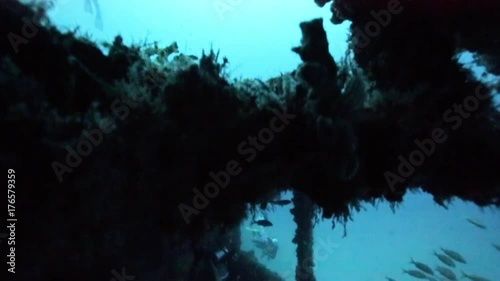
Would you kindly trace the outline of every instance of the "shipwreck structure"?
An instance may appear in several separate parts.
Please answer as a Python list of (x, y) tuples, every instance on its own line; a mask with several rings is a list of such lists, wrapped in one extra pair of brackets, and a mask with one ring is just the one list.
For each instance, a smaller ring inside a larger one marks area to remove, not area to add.
[[(125, 45), (119, 36), (109, 44), (109, 55), (104, 55), (94, 42), (69, 33), (61, 33), (46, 19), (44, 7), (28, 7), (14, 0), (0, 1), (0, 89), (4, 143), (1, 150), (2, 167), (15, 170), (16, 180), (17, 237), (18, 276), (24, 280), (111, 280), (117, 272), (135, 280), (218, 280), (212, 257), (224, 244), (230, 253), (225, 260), (230, 280), (283, 280), (280, 276), (267, 270), (250, 254), (239, 250), (239, 223), (248, 215), (247, 204), (261, 208), (283, 190), (293, 189), (298, 264), (296, 280), (315, 280), (311, 263), (302, 262), (312, 256), (312, 221), (317, 214), (344, 224), (361, 203), (385, 200), (397, 204), (409, 188), (421, 187), (443, 205), (454, 196), (481, 206), (500, 205), (500, 176), (497, 165), (500, 160), (500, 114), (491, 101), (495, 86), (480, 81), (457, 61), (457, 54), (468, 49), (490, 73), (500, 75), (500, 27), (497, 23), (498, 1), (390, 0), (315, 0), (318, 5), (332, 4), (332, 23), (314, 19), (299, 24), (303, 37), (300, 46), (290, 46), (304, 62), (291, 72), (264, 82), (248, 78), (231, 82), (222, 74), (226, 62), (211, 50), (199, 58), (184, 53), (167, 60), (167, 49)], [(351, 20), (351, 49), (343, 61), (333, 61), (322, 24), (335, 24)]]

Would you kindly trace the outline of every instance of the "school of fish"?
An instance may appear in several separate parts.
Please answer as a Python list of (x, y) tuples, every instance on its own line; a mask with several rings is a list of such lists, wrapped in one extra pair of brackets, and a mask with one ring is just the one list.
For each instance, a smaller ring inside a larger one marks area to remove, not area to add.
[[(472, 281), (493, 281), (493, 280), (477, 274), (467, 273), (462, 270), (460, 272), (460, 276), (456, 274), (457, 267), (461, 264), (467, 264), (468, 262), (463, 255), (457, 251), (447, 248), (442, 247), (438, 250), (434, 250), (433, 253), (437, 260), (437, 264), (434, 268), (420, 261), (415, 261), (412, 257), (409, 262), (415, 267), (411, 269), (403, 269), (403, 273), (416, 279), (435, 281), (456, 281), (464, 279)], [(478, 220), (470, 218), (466, 218), (466, 221), (478, 228), (483, 230), (487, 229), (486, 225)], [(492, 246), (495, 250), (500, 251), (500, 243), (491, 242)], [(386, 276), (387, 281), (397, 281), (396, 279)]]

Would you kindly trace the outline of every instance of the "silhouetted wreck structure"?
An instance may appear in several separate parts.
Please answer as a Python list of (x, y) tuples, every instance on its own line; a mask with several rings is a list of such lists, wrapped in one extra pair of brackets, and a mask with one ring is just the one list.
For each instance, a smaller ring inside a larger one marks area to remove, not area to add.
[[(17, 276), (23, 280), (110, 280), (123, 270), (136, 280), (218, 280), (212, 256), (223, 247), (230, 253), (224, 257), (230, 280), (283, 280), (257, 262), (253, 254), (240, 251), (239, 224), (249, 214), (245, 204), (263, 207), (281, 191), (293, 189), (295, 193), (293, 214), (298, 226), (296, 237), (299, 264), (312, 255), (312, 221), (317, 213), (336, 222), (347, 223), (352, 210), (359, 209), (361, 203), (382, 199), (397, 204), (409, 188), (421, 187), (443, 205), (454, 196), (481, 206), (500, 205), (500, 176), (497, 165), (500, 159), (499, 113), (492, 103), (492, 86), (480, 81), (457, 61), (457, 54), (468, 49), (493, 74), (500, 74), (499, 26), (497, 22), (498, 1), (430, 1), (336, 0), (332, 5), (333, 23), (352, 20), (351, 52), (337, 63), (328, 52), (328, 43), (321, 18), (300, 23), (303, 39), (300, 46), (292, 48), (304, 62), (294, 71), (266, 81), (251, 79), (229, 81), (223, 73), (225, 63), (213, 50), (199, 58), (183, 54), (167, 59), (167, 50), (155, 47), (146, 54), (144, 46), (126, 46), (119, 36), (109, 45), (109, 55), (104, 55), (94, 42), (71, 33), (62, 33), (48, 23), (43, 7), (27, 7), (14, 0), (0, 1), (0, 87), (4, 144), (2, 148), (2, 167), (16, 170), (17, 230)], [(305, 274), (297, 267), (296, 280), (315, 280), (314, 274)], [(330, 1), (316, 0), (322, 6)]]

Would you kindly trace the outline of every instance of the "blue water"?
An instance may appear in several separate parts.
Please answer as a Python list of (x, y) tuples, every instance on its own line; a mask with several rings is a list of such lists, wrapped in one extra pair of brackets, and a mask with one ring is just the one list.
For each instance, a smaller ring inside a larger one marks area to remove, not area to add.
[[(207, 50), (213, 47), (230, 60), (229, 71), (232, 77), (258, 78), (265, 79), (293, 70), (300, 62), (300, 58), (289, 49), (299, 44), (301, 35), (298, 23), (322, 16), (329, 40), (331, 53), (337, 61), (343, 56), (347, 48), (348, 22), (335, 26), (329, 23), (330, 13), (327, 7), (320, 9), (310, 0), (280, 0), (196, 0), (192, 1), (156, 0), (131, 1), (117, 0), (99, 1), (102, 12), (103, 29), (94, 26), (95, 15), (84, 12), (84, 0), (57, 0), (54, 10), (49, 13), (52, 22), (62, 30), (72, 30), (78, 26), (80, 35), (87, 35), (97, 42), (110, 41), (118, 34), (122, 35), (126, 44), (158, 41), (160, 46), (166, 46), (176, 40), (182, 53), (200, 55), (203, 49)], [(380, 202), (377, 207), (365, 205), (366, 210), (353, 214), (353, 220), (347, 224), (348, 235), (343, 239), (343, 228), (339, 223), (333, 231), (331, 221), (323, 221), (314, 228), (316, 259), (315, 273), (318, 280), (364, 281), (383, 280), (388, 276), (398, 280), (413, 280), (409, 276), (403, 275), (402, 270), (411, 268), (410, 257), (435, 267), (440, 262), (431, 254), (441, 247), (451, 248), (461, 253), (469, 262), (465, 265), (458, 265), (456, 273), (460, 270), (485, 276), (493, 280), (500, 280), (500, 253), (491, 246), (492, 241), (500, 245), (500, 215), (497, 209), (480, 209), (472, 204), (454, 200), (447, 210), (435, 204), (429, 195), (422, 193), (406, 194), (404, 203), (393, 213), (387, 203)], [(294, 280), (294, 270), (296, 265), (295, 246), (292, 242), (295, 226), (289, 211), (292, 206), (285, 206), (268, 213), (268, 218), (275, 225), (266, 229), (266, 234), (278, 238), (280, 247), (277, 257), (273, 260), (262, 259), (263, 264), (280, 274), (288, 280)], [(247, 220), (242, 227), (244, 251), (254, 249), (251, 240), (252, 235), (243, 226), (250, 224)], [(486, 230), (479, 229), (466, 221), (466, 217), (478, 219), (488, 225)], [(481, 78), (482, 68), (469, 64), (477, 76)], [(470, 53), (462, 56), (464, 62), (470, 61)], [(261, 253), (256, 249), (257, 257)]]
[[(448, 210), (434, 203), (431, 196), (422, 192), (415, 192), (406, 194), (404, 201), (393, 214), (388, 202), (381, 202), (375, 206), (364, 204), (365, 209), (353, 214), (353, 220), (347, 224), (347, 236), (343, 238), (343, 227), (339, 223), (333, 231), (330, 219), (317, 224), (314, 230), (316, 267), (315, 274), (318, 281), (340, 280), (345, 281), (364, 281), (385, 280), (386, 276), (399, 280), (414, 280), (416, 279), (402, 273), (402, 269), (413, 269), (409, 259), (426, 263), (433, 268), (437, 265), (443, 265), (433, 254), (434, 249), (439, 252), (440, 247), (452, 249), (462, 254), (468, 262), (464, 265), (458, 263), (455, 272), (459, 277), (462, 270), (467, 273), (477, 274), (493, 280), (500, 280), (500, 253), (490, 243), (500, 244), (500, 212), (494, 208), (479, 208), (473, 204), (456, 200), (449, 205)], [(275, 211), (268, 212), (267, 217), (274, 225), (264, 230), (266, 234), (279, 240), (279, 251), (275, 260), (261, 259), (262, 263), (285, 277), (287, 281), (294, 280), (294, 272), (297, 262), (295, 255), (296, 246), (291, 243), (296, 228), (290, 211), (292, 205), (283, 207), (275, 207)], [(243, 227), (243, 250), (254, 249), (258, 258), (260, 258), (260, 251), (254, 248), (251, 241), (252, 234)], [(486, 230), (480, 229), (466, 221), (465, 218), (475, 218), (488, 226)], [(248, 219), (243, 225), (251, 225)], [(329, 242), (336, 245), (327, 246)], [(286, 193), (285, 197), (292, 195)]]
[[(297, 55), (289, 49), (300, 44), (301, 35), (299, 22), (318, 17), (324, 18), (326, 28), (331, 39), (330, 51), (337, 60), (345, 54), (348, 22), (338, 27), (328, 23), (330, 14), (327, 8), (319, 9), (312, 0), (296, 0), (292, 6), (288, 0), (193, 0), (189, 1), (161, 0), (143, 0), (139, 2), (127, 0), (98, 0), (102, 12), (103, 30), (94, 27), (94, 15), (84, 12), (84, 0), (50, 0), (56, 3), (56, 8), (48, 13), (53, 22), (63, 30), (72, 30), (78, 25), (80, 34), (90, 34), (96, 41), (110, 41), (118, 34), (122, 35), (126, 44), (159, 41), (160, 46), (165, 47), (177, 40), (180, 51), (189, 54), (200, 55), (203, 49), (208, 50), (211, 46), (221, 51), (221, 55), (227, 56), (230, 62), (229, 69), (233, 77), (259, 78), (266, 79), (294, 69), (301, 61)], [(220, 5), (234, 3), (225, 10), (220, 10)], [(49, 0), (35, 0), (44, 2)], [(22, 0), (28, 2), (33, 0)]]
[[(84, 4), (85, 0), (21, 0), (21, 2), (44, 2), (51, 1), (55, 3), (54, 8), (49, 13), (50, 20), (63, 31), (75, 30), (78, 26), (78, 34), (88, 36), (97, 42), (110, 42), (118, 34), (122, 35), (126, 44), (139, 44), (157, 41), (160, 47), (165, 47), (176, 41), (182, 53), (199, 56), (203, 50), (208, 50), (212, 47), (229, 59), (228, 72), (231, 78), (252, 78), (267, 79), (295, 69), (301, 62), (299, 56), (291, 51), (291, 47), (300, 45), (301, 34), (299, 26), (300, 22), (319, 17), (323, 18), (324, 27), (328, 37), (330, 54), (338, 61), (346, 54), (350, 22), (346, 21), (340, 25), (334, 25), (330, 23), (331, 14), (328, 5), (322, 8), (317, 7), (312, 0), (295, 0), (292, 5), (290, 0), (193, 0), (189, 1), (159, 0), (143, 0), (139, 2), (127, 0), (98, 0), (102, 15), (103, 29), (95, 27), (95, 14), (85, 13)], [(468, 62), (467, 67), (473, 69), (477, 76), (490, 81), (499, 77), (483, 76), (484, 68)], [(462, 61), (467, 62), (471, 60), (470, 54), (462, 55)], [(500, 98), (497, 94), (496, 102), (500, 104)]]

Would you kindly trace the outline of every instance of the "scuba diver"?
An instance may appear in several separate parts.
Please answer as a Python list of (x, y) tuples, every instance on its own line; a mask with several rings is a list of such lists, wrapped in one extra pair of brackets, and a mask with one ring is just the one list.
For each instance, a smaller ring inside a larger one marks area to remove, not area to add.
[(276, 257), (278, 249), (278, 239), (269, 237), (265, 234), (263, 229), (256, 229), (247, 227), (246, 229), (252, 232), (253, 233), (253, 237), (252, 241), (256, 247), (262, 250), (262, 257), (267, 256), (268, 260), (273, 259)]

